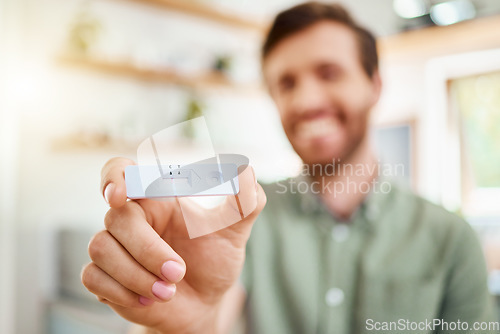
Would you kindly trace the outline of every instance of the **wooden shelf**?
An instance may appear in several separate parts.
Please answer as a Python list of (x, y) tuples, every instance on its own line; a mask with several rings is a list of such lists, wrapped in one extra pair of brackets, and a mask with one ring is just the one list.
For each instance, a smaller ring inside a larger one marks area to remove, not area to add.
[(120, 0), (123, 1), (130, 1), (160, 7), (165, 9), (178, 11), (208, 19), (212, 21), (234, 26), (240, 28), (254, 30), (262, 34), (267, 28), (267, 26), (258, 22), (247, 19), (241, 16), (236, 16), (220, 10), (215, 9), (206, 5), (198, 3), (194, 0)]
[(221, 89), (245, 92), (259, 92), (263, 90), (260, 84), (241, 84), (232, 82), (227, 77), (220, 73), (214, 72), (209, 72), (197, 75), (189, 76), (180, 74), (174, 70), (165, 69), (161, 70), (144, 68), (140, 68), (124, 62), (112, 62), (100, 59), (85, 57), (63, 56), (58, 59), (58, 63), (65, 66), (72, 66), (117, 76), (123, 76), (146, 82), (151, 82), (171, 84), (196, 89)]
[(140, 141), (134, 142), (130, 142), (123, 139), (115, 139), (104, 133), (92, 133), (77, 131), (76, 132), (59, 137), (52, 138), (50, 141), (50, 150), (53, 152), (64, 153), (73, 152), (77, 153), (90, 152), (115, 152), (121, 154), (131, 154), (135, 153)]
[(500, 29), (500, 15), (495, 15), (462, 22), (448, 26), (436, 26), (402, 33), (378, 39), (378, 46), (381, 59), (385, 61), (411, 62), (419, 61), (423, 62), (431, 58), (454, 53), (459, 53), (496, 48), (500, 47), (499, 31)]

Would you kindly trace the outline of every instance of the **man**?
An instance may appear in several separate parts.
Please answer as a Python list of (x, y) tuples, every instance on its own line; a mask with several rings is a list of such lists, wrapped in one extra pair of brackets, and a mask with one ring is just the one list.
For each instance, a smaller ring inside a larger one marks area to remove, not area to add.
[[(93, 262), (83, 270), (82, 279), (86, 287), (126, 319), (145, 326), (150, 332), (171, 333), (222, 333), (227, 331), (242, 309), (246, 291), (248, 323), (252, 333), (361, 333), (367, 331), (429, 333), (458, 332), (463, 329), (480, 333), (474, 325), (478, 322), (495, 320), (486, 285), (485, 265), (480, 246), (472, 230), (463, 220), (417, 197), (404, 188), (379, 175), (376, 158), (371, 149), (367, 132), (370, 111), (379, 98), (381, 86), (374, 37), (355, 23), (346, 11), (337, 5), (307, 3), (290, 9), (278, 15), (263, 47), (263, 73), (271, 95), (278, 107), (285, 132), (294, 149), (304, 161), (304, 172), (301, 177), (265, 187), (253, 186), (254, 177), (248, 168), (240, 177), (241, 196), (257, 196), (257, 206), (254, 212), (242, 221), (212, 235), (189, 240), (179, 208), (174, 203), (146, 200), (126, 202), (123, 168), (133, 162), (123, 159), (113, 159), (103, 168), (102, 189), (111, 208), (105, 219), (106, 229), (95, 236), (88, 247)], [(252, 226), (266, 202), (267, 193), (268, 203), (251, 232)]]

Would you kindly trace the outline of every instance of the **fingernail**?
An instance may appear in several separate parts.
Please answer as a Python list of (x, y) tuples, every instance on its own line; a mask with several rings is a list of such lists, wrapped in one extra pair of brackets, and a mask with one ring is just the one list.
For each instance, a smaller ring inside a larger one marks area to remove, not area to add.
[(169, 300), (174, 296), (176, 289), (176, 288), (175, 284), (171, 284), (161, 281), (157, 281), (153, 284), (152, 289), (152, 291), (154, 295), (160, 299), (165, 301)]
[(183, 277), (185, 273), (185, 271), (184, 266), (183, 266), (177, 262), (173, 261), (167, 261), (162, 265), (161, 270), (162, 275), (169, 281), (175, 283), (179, 282)]
[(146, 297), (142, 296), (139, 297), (139, 301), (142, 305), (147, 306), (153, 305), (154, 301)]
[(104, 191), (104, 197), (107, 204), (111, 203), (110, 202), (111, 196), (115, 189), (115, 184), (113, 183), (109, 183), (106, 187)]

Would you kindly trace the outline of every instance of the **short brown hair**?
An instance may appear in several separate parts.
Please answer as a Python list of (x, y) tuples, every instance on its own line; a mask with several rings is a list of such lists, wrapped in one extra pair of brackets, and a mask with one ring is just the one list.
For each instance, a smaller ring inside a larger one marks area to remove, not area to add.
[(312, 1), (295, 6), (282, 12), (277, 15), (265, 40), (262, 50), (262, 60), (264, 60), (275, 47), (284, 39), (321, 21), (333, 21), (345, 25), (355, 33), (357, 41), (362, 66), (367, 75), (371, 78), (378, 67), (378, 56), (376, 46), (376, 39), (372, 33), (358, 24), (344, 7), (338, 4), (327, 4)]

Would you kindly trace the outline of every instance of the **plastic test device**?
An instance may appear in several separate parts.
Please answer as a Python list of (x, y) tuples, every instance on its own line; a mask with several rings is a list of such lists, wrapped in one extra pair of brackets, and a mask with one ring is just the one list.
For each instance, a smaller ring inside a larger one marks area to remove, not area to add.
[(149, 166), (133, 165), (125, 167), (125, 176), (127, 192), (127, 197), (131, 199), (176, 197), (193, 196), (234, 195), (239, 194), (238, 171), (238, 165), (234, 163), (210, 163), (210, 161), (206, 161), (182, 166), (177, 164)]

